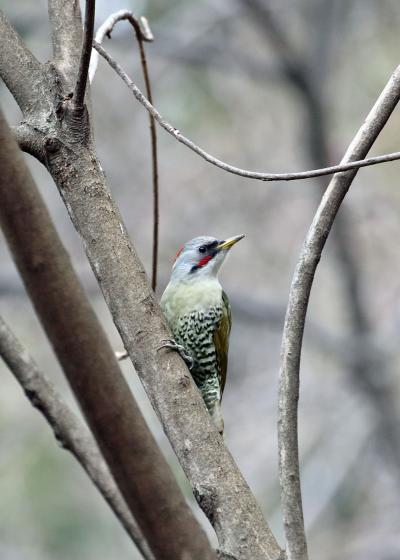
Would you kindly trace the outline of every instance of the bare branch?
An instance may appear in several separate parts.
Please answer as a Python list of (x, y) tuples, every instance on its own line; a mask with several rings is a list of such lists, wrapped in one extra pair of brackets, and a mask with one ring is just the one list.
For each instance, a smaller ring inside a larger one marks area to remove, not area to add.
[(175, 352), (160, 348), (165, 340), (171, 336), (162, 313), (147, 280), (144, 268), (127, 234), (119, 210), (114, 203), (93, 151), (81, 144), (78, 152), (60, 142), (54, 152), (48, 152), (47, 165), (61, 193), (73, 223), (84, 241), (85, 250), (128, 353), (167, 435), (190, 482), (196, 499), (216, 531), (221, 549), (243, 560), (267, 559), (278, 560), (282, 553), (253, 495), (212, 423), (196, 386), (180, 356)]
[[(157, 139), (155, 120), (153, 116), (149, 114), (150, 133), (151, 141), (152, 167), (153, 202), (153, 238), (152, 261), (152, 288), (155, 293), (157, 284), (158, 245), (159, 237), (159, 187), (158, 164)], [(139, 33), (136, 31), (140, 52), (141, 62), (145, 83), (147, 97), (150, 103), (153, 103), (151, 86), (145, 52), (143, 41)]]
[(79, 0), (48, 0), (48, 7), (49, 19), (54, 58), (60, 70), (66, 77), (71, 86), (76, 78), (76, 69), (79, 64), (83, 35), (81, 13)]
[[(166, 350), (158, 351), (164, 340), (171, 335), (165, 324), (165, 319), (149, 287), (144, 269), (128, 236), (119, 211), (114, 203), (90, 141), (77, 143), (75, 131), (63, 130), (62, 140), (58, 140), (56, 124), (48, 119), (48, 111), (41, 110), (26, 122), (33, 130), (39, 125), (38, 139), (44, 137), (45, 163), (59, 189), (75, 227), (82, 237), (87, 255), (122, 338), (142, 382), (193, 489), (196, 499), (215, 529), (221, 549), (244, 560), (267, 557), (271, 560), (281, 559), (282, 553), (250, 489), (211, 422), (200, 395), (182, 359), (176, 354)], [(104, 409), (120, 421), (119, 407), (111, 406), (109, 393), (113, 394), (116, 389), (112, 384), (109, 391), (108, 382), (110, 377), (107, 372), (105, 389), (103, 376), (92, 384), (96, 390), (91, 399), (95, 412)], [(120, 481), (123, 476), (127, 486), (133, 485), (132, 474), (139, 465), (113, 457), (106, 457), (108, 465), (123, 469), (115, 478), (129, 506), (135, 508), (133, 493), (128, 494)], [(89, 349), (90, 361), (82, 366), (78, 340), (64, 340), (59, 343), (68, 342), (70, 349), (63, 347), (65, 360), (70, 361), (70, 353), (79, 355), (79, 378), (86, 383), (90, 382), (82, 371), (97, 369), (92, 357), (99, 359), (97, 349)], [(168, 533), (168, 547), (178, 545), (176, 536), (183, 530), (192, 542), (192, 529), (187, 527), (187, 516), (178, 517), (174, 512), (156, 529), (161, 531), (171, 523), (171, 519), (180, 525), (179, 529)], [(43, 259), (40, 248), (36, 249), (37, 237), (35, 233), (21, 246), (29, 249), (27, 257), (38, 256), (36, 261), (52, 267), (58, 262), (59, 254)], [(120, 447), (119, 431), (111, 420), (106, 426), (104, 437), (119, 438), (116, 446)], [(43, 104), (54, 103), (53, 91), (49, 88), (43, 93)], [(70, 314), (72, 310), (63, 295), (59, 312)], [(98, 389), (107, 401), (94, 407)], [(77, 307), (75, 316), (84, 319), (86, 306)], [(82, 332), (82, 327), (78, 325), (67, 330), (69, 335)], [(29, 200), (32, 190), (28, 188), (28, 196), (16, 195), (19, 201)], [(64, 318), (49, 325), (49, 330), (56, 325), (63, 325)], [(133, 451), (136, 447), (126, 443), (125, 452)], [(32, 212), (27, 210), (25, 224), (32, 218)], [(69, 279), (63, 275), (62, 286), (69, 285)], [(127, 388), (119, 397), (123, 399), (130, 394)], [(50, 311), (47, 304), (42, 312)], [(21, 163), (18, 168), (25, 169)]]
[(20, 107), (23, 113), (32, 106), (32, 102), (42, 84), (43, 78), (42, 66), (26, 46), (1, 10), (0, 11), (0, 75)]
[(84, 32), (81, 55), (77, 79), (73, 99), (74, 106), (78, 111), (83, 109), (85, 94), (91, 55), (94, 30), (95, 6), (95, 0), (86, 0), (85, 9), (85, 15)]
[(38, 409), (48, 422), (58, 442), (76, 458), (109, 505), (146, 560), (153, 560), (153, 556), (150, 551), (146, 542), (119, 491), (104, 461), (92, 436), (86, 427), (69, 408), (58, 393), (53, 385), (39, 369), (37, 365), (0, 316), (0, 355), (21, 386), (34, 407)]
[[(52, 111), (39, 110), (27, 123), (43, 139), (46, 166), (55, 181), (73, 222), (82, 239), (89, 260), (132, 361), (192, 487), (196, 499), (215, 529), (221, 550), (243, 560), (265, 559), (276, 560), (282, 557), (282, 553), (253, 495), (212, 423), (197, 388), (180, 356), (166, 349), (159, 350), (163, 340), (171, 336), (162, 313), (149, 286), (143, 266), (126, 232), (120, 213), (111, 196), (92, 144), (92, 135), (80, 136), (65, 118), (61, 133), (58, 125), (53, 88), (43, 92), (43, 105), (52, 104)], [(110, 363), (110, 371), (102, 372), (99, 362), (108, 351), (108, 345), (93, 332), (97, 347), (89, 349), (83, 365), (80, 345), (75, 335), (86, 331), (79, 323), (68, 328), (65, 338), (65, 316), (77, 322), (85, 321), (87, 306), (73, 306), (64, 295), (57, 299), (51, 289), (45, 304), (42, 297), (40, 311), (51, 335), (55, 325), (62, 329), (58, 353), (76, 390), (85, 390), (86, 399), (83, 408), (101, 416), (106, 425), (100, 433), (93, 428), (97, 441), (104, 444), (104, 438), (111, 438), (118, 451), (110, 456), (100, 447), (129, 506), (134, 511), (142, 504), (148, 511), (149, 503), (154, 506), (153, 519), (159, 518), (153, 530), (168, 541), (159, 556), (178, 558), (177, 550), (184, 539), (189, 551), (199, 545), (199, 557), (203, 560), (210, 558), (209, 546), (193, 524), (191, 513), (183, 512), (179, 501), (171, 515), (166, 507), (160, 524), (160, 495), (154, 505), (150, 499), (163, 487), (161, 478), (157, 480), (157, 488), (140, 485), (136, 489), (134, 473), (143, 459), (140, 446), (130, 443), (125, 431), (135, 430), (130, 418), (123, 414), (119, 405), (111, 404), (130, 397), (128, 389), (121, 390), (120, 373), (115, 373), (114, 365)], [(29, 235), (29, 242), (21, 242), (20, 248), (26, 250), (28, 259), (37, 258), (31, 266), (36, 272), (35, 290), (50, 284), (45, 276), (58, 262), (63, 249), (45, 258), (39, 247), (40, 243), (36, 232)], [(31, 196), (15, 193), (15, 189), (3, 195), (2, 211), (8, 196), (17, 196), (23, 203), (20, 218), (26, 228), (33, 216), (25, 207)], [(149, 543), (151, 538), (141, 514), (140, 526)], [(50, 321), (50, 309), (62, 315), (62, 319)], [(61, 273), (63, 289), (70, 284), (70, 278)], [(9, 234), (19, 234), (19, 227), (9, 227)], [(140, 501), (135, 498), (134, 491), (143, 493)], [(143, 464), (140, 472), (149, 474), (149, 470)], [(59, 80), (56, 66), (52, 79)], [(121, 428), (118, 424), (125, 417), (127, 421)], [(24, 169), (23, 164), (19, 162), (18, 168)], [(90, 308), (87, 316), (93, 317)], [(117, 381), (110, 382), (115, 374)], [(142, 496), (150, 493), (147, 500)]]
[[(361, 286), (362, 280), (358, 265), (358, 252), (354, 244), (351, 233), (353, 223), (350, 207), (343, 208), (335, 220), (335, 227), (331, 237), (335, 245), (339, 265), (337, 272), (342, 283), (353, 335), (344, 340), (336, 340), (337, 349), (333, 354), (345, 362), (354, 384), (369, 400), (379, 419), (377, 430), (380, 436), (375, 439), (381, 449), (392, 463), (394, 474), (399, 478), (400, 468), (400, 442), (398, 426), (399, 422), (395, 401), (388, 377), (388, 357), (373, 339), (366, 310), (368, 304), (363, 299)], [(319, 64), (314, 64), (299, 54), (299, 50), (291, 44), (284, 27), (271, 7), (273, 3), (257, 0), (241, 0), (248, 7), (254, 22), (275, 47), (282, 75), (296, 90), (304, 106), (306, 118), (305, 124), (302, 128), (308, 138), (306, 143), (313, 166), (317, 168), (329, 163), (328, 126), (324, 112), (323, 91), (324, 77), (328, 71), (333, 37), (337, 43), (339, 35), (345, 33), (346, 18), (343, 13), (339, 25), (333, 25), (344, 4), (325, 0), (319, 3), (318, 11), (314, 13), (318, 39), (314, 46), (314, 58)], [(320, 339), (323, 332), (314, 326), (314, 343)], [(318, 182), (320, 191), (324, 192), (326, 184), (322, 177)], [(266, 77), (264, 71), (264, 78), (269, 82), (271, 76)], [(379, 371), (379, 383), (377, 383), (377, 371)], [(307, 328), (310, 334), (310, 325), (308, 321)]]
[(382, 163), (398, 160), (400, 159), (400, 152), (396, 152), (384, 155), (337, 165), (315, 170), (292, 173), (266, 173), (247, 170), (230, 165), (216, 158), (198, 146), (184, 135), (167, 121), (163, 117), (145, 97), (138, 87), (136, 86), (118, 63), (103, 47), (94, 41), (93, 46), (105, 59), (121, 78), (131, 91), (135, 97), (155, 119), (158, 124), (178, 141), (183, 144), (211, 164), (227, 172), (247, 178), (265, 181), (286, 181), (299, 180), (329, 175)]
[[(137, 19), (131, 11), (122, 10), (114, 14), (110, 15), (100, 28), (96, 34), (96, 42), (101, 44), (106, 36), (110, 38), (115, 25), (120, 21), (125, 20), (129, 21), (134, 28), (139, 47), (141, 64), (145, 83), (147, 98), (152, 105), (152, 94), (147, 62), (144, 46), (144, 41), (151, 42), (154, 38), (147, 21), (144, 17)], [(158, 170), (157, 139), (155, 121), (153, 116), (149, 113), (151, 143), (152, 165), (153, 205), (153, 240), (152, 263), (152, 289), (156, 292), (157, 280), (158, 245), (159, 233), (159, 193)], [(99, 53), (93, 48), (92, 59), (89, 70), (89, 77), (91, 83), (93, 79), (97, 68)]]
[[(148, 429), (139, 409), (119, 368), (107, 339), (75, 275), (66, 252), (57, 235), (47, 210), (18, 148), (2, 116), (0, 114), (0, 192), (2, 203), (0, 207), (0, 222), (18, 268), (38, 314), (111, 472), (131, 512), (137, 520), (155, 556), (161, 559), (178, 558), (183, 549), (191, 560), (210, 560), (216, 557), (202, 529), (195, 519), (182, 494), (170, 469)], [(77, 170), (70, 171), (78, 158), (68, 146), (69, 164), (60, 168), (73, 180), (77, 180), (85, 192), (86, 202), (95, 207), (95, 199), (101, 191), (101, 178), (93, 187), (96, 191), (95, 195)], [(47, 142), (47, 161), (57, 159), (57, 141)], [(85, 175), (90, 177), (90, 163), (85, 161)], [(109, 253), (110, 237), (105, 253)], [(91, 166), (95, 159), (90, 152)], [(82, 144), (79, 149), (83, 154), (85, 149)], [(101, 225), (97, 222), (97, 230), (101, 232)], [(96, 233), (89, 243), (94, 244)], [(100, 260), (95, 266), (101, 267)]]
[[(281, 491), (284, 526), (287, 544), (288, 560), (307, 560), (307, 551), (302, 510), (299, 468), (297, 420), (297, 408), (299, 393), (299, 373), (302, 342), (306, 313), (313, 280), (320, 257), (340, 205), (358, 171), (354, 170), (348, 173), (336, 175), (331, 181), (318, 209), (304, 243), (292, 281), (282, 341), (279, 398), (279, 412), (278, 427)], [(365, 157), (400, 99), (400, 65), (394, 72), (379, 98), (356, 135), (342, 160), (343, 163)]]
[[(171, 336), (160, 308), (148, 283), (144, 268), (126, 232), (120, 212), (112, 198), (92, 145), (82, 141), (78, 146), (73, 133), (67, 138), (63, 130), (62, 141), (52, 136), (46, 143), (46, 164), (59, 190), (74, 225), (83, 240), (85, 251), (127, 350), (153, 406), (162, 422), (165, 431), (191, 484), (195, 497), (216, 531), (221, 549), (243, 560), (253, 560), (266, 557), (270, 560), (278, 560), (282, 553), (253, 495), (212, 423), (196, 386), (181, 357), (167, 349), (160, 349), (165, 339)], [(41, 125), (52, 132), (52, 124), (42, 120)]]

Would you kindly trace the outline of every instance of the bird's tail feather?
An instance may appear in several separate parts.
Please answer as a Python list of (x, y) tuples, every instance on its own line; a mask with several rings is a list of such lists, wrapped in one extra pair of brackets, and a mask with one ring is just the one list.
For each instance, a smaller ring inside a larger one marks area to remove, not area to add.
[(224, 429), (224, 421), (222, 415), (220, 402), (216, 401), (211, 411), (210, 412), (213, 422), (216, 427), (221, 435), (223, 435)]

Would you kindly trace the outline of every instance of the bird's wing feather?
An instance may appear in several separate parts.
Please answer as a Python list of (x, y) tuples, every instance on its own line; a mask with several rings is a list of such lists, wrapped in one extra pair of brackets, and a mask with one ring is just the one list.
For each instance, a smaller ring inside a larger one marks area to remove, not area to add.
[(223, 304), (222, 307), (222, 315), (213, 336), (213, 339), (215, 347), (219, 371), (219, 375), (221, 391), (221, 398), (225, 386), (228, 360), (229, 338), (231, 327), (231, 310), (229, 300), (225, 292), (223, 290), (222, 295)]

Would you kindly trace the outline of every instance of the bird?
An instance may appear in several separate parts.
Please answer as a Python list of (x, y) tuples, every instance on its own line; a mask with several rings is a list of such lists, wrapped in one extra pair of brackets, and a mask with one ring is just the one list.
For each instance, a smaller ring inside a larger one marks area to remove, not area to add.
[(208, 236), (200, 236), (189, 241), (178, 250), (172, 269), (170, 280), (160, 300), (160, 304), (174, 339), (165, 345), (178, 350), (185, 361), (198, 388), (215, 425), (219, 432), (223, 435), (224, 425), (221, 409), (221, 400), (225, 385), (227, 372), (229, 340), (231, 328), (231, 311), (229, 300), (218, 279), (218, 273), (230, 249), (245, 236), (243, 234), (223, 240)]

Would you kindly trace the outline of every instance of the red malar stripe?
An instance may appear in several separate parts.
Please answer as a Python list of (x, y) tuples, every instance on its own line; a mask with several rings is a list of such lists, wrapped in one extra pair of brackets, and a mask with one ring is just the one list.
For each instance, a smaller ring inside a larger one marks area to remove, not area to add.
[(208, 263), (212, 258), (212, 256), (206, 256), (199, 260), (197, 267), (202, 267)]

